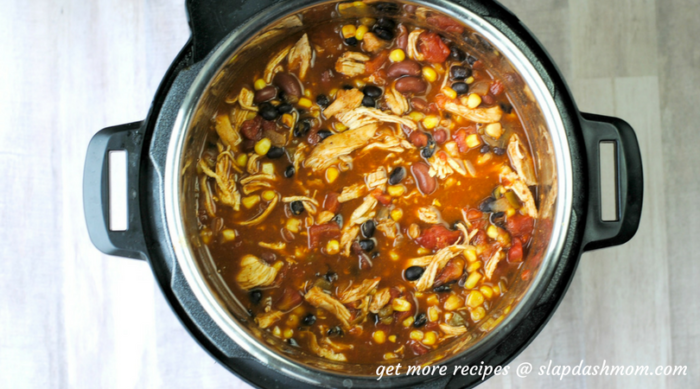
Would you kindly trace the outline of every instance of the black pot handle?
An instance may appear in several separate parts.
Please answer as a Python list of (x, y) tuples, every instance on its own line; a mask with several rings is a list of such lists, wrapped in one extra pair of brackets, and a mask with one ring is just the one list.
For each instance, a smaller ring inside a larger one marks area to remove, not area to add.
[[(83, 186), (83, 199), (86, 222), (90, 237), (94, 245), (101, 251), (106, 254), (138, 259), (146, 259), (145, 242), (140, 218), (138, 189), (140, 160), (144, 133), (144, 122), (136, 122), (103, 129), (94, 135), (89, 145), (85, 164)], [(127, 187), (128, 229), (124, 231), (111, 231), (109, 225), (109, 153), (116, 150), (125, 150), (127, 154)]]
[[(584, 236), (584, 250), (588, 251), (623, 244), (630, 240), (637, 231), (641, 217), (643, 198), (643, 175), (641, 155), (638, 142), (634, 131), (628, 123), (618, 118), (604, 116), (586, 113), (582, 113), (582, 126), (588, 160), (589, 186), (589, 200), (587, 220)], [(617, 221), (603, 221), (601, 215), (600, 153), (600, 142), (614, 142), (616, 146), (615, 160), (617, 170), (616, 179)]]

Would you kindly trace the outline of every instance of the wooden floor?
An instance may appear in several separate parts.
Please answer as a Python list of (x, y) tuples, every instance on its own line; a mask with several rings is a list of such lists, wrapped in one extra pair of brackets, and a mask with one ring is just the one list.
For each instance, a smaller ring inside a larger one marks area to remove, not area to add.
[[(188, 37), (183, 0), (38, 0), (30, 2), (7, 0), (0, 11), (0, 179), (0, 388), (242, 388), (247, 386), (215, 363), (185, 332), (164, 301), (145, 263), (101, 255), (90, 243), (83, 221), (81, 182), (85, 152), (91, 136), (102, 127), (143, 119), (162, 74)], [(642, 149), (645, 173), (645, 201), (641, 229), (630, 243), (621, 247), (585, 254), (567, 296), (546, 328), (513, 364), (577, 364), (656, 365), (688, 365), (687, 377), (566, 377), (492, 378), (483, 388), (697, 388), (700, 377), (700, 303), (698, 288), (700, 273), (700, 182), (695, 173), (700, 165), (700, 44), (700, 3), (696, 0), (503, 0), (545, 44), (569, 82), (581, 110), (623, 117), (635, 127)]]

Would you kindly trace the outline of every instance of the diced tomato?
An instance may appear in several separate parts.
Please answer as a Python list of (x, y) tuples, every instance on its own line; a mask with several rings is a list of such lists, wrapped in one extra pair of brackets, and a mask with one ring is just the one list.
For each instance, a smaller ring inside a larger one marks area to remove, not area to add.
[(466, 131), (463, 129), (459, 129), (453, 136), (453, 138), (457, 145), (460, 152), (465, 152), (469, 150), (469, 148), (466, 143), (466, 139), (467, 135)]
[(454, 19), (450, 17), (443, 15), (434, 15), (427, 18), (428, 25), (438, 27), (436, 28), (443, 31), (450, 32), (460, 34), (464, 31), (464, 27), (458, 22)]
[(315, 225), (308, 228), (309, 244), (309, 248), (315, 248), (319, 247), (322, 239), (330, 239), (334, 238), (338, 239), (340, 236), (340, 229), (337, 223), (333, 222), (320, 225)]
[(473, 237), (471, 242), (475, 245), (479, 245), (487, 242), (488, 238), (486, 234), (483, 230), (479, 230)]
[(417, 243), (430, 250), (441, 249), (453, 244), (459, 239), (461, 235), (460, 231), (452, 231), (439, 224), (437, 224), (423, 231), (423, 232), (416, 240)]
[(367, 74), (372, 74), (381, 68), (387, 61), (389, 57), (389, 50), (383, 50), (372, 59), (365, 63), (365, 69)]
[(477, 209), (469, 209), (467, 212), (467, 218), (470, 222), (474, 220), (483, 218), (484, 216), (483, 212)]
[(428, 62), (435, 63), (441, 63), (445, 62), (450, 54), (450, 50), (442, 40), (439, 35), (433, 32), (424, 32), (419, 37), (419, 41), (418, 48)]
[(532, 272), (528, 269), (524, 271), (523, 271), (521, 275), (521, 279), (524, 281), (525, 281), (529, 280), (531, 273)]
[(484, 64), (481, 60), (476, 60), (472, 66), (472, 69), (477, 70), (483, 69), (484, 68)]
[(505, 88), (501, 81), (500, 80), (496, 80), (491, 84), (490, 89), (490, 93), (494, 96), (498, 96), (504, 92)]
[(506, 221), (506, 229), (510, 232), (512, 236), (519, 238), (528, 235), (528, 236), (532, 234), (534, 227), (534, 220), (531, 216), (516, 214), (515, 215), (508, 217)]
[(263, 118), (258, 115), (252, 119), (244, 121), (241, 127), (241, 133), (246, 139), (254, 141), (259, 141), (262, 137), (262, 126)]
[(303, 299), (299, 291), (295, 290), (291, 288), (285, 288), (281, 296), (275, 304), (276, 308), (283, 311), (287, 311), (292, 309), (297, 306), (301, 303)]
[(377, 188), (372, 191), (371, 194), (378, 201), (385, 206), (391, 204), (391, 197), (388, 195), (383, 193), (381, 189)]
[(387, 85), (387, 77), (386, 70), (384, 69), (380, 69), (373, 73), (373, 77), (374, 77), (373, 83), (378, 86), (383, 86)]
[(511, 246), (508, 252), (508, 256), (507, 257), (509, 262), (521, 262), (523, 258), (523, 249), (522, 244), (518, 238), (512, 238)]
[(335, 192), (331, 192), (326, 195), (323, 205), (324, 209), (325, 209), (333, 213), (338, 213), (340, 209), (342, 204), (338, 201), (339, 194)]
[(389, 293), (390, 293), (392, 299), (400, 297), (402, 293), (397, 287), (393, 287), (389, 289)]
[(416, 355), (423, 355), (429, 352), (430, 350), (421, 344), (414, 340), (411, 340), (408, 344), (409, 349)]

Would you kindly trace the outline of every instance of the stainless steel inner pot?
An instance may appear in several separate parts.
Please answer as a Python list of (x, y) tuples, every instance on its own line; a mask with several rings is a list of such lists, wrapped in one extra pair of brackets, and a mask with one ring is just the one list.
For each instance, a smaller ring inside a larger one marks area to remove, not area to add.
[[(202, 150), (214, 111), (236, 80), (237, 70), (246, 66), (250, 59), (269, 52), (268, 48), (289, 34), (327, 21), (307, 17), (310, 9), (332, 6), (336, 1), (292, 0), (259, 14), (235, 30), (208, 56), (180, 106), (168, 147), (165, 169), (165, 209), (168, 231), (178, 262), (193, 293), (206, 312), (227, 336), (263, 363), (288, 375), (308, 383), (332, 387), (353, 386), (348, 378), (373, 377), (379, 364), (343, 364), (305, 354), (263, 331), (259, 330), (218, 274), (207, 247), (201, 242), (195, 219), (195, 162)], [(401, 364), (447, 363), (475, 351), (493, 347), (496, 334), (510, 331), (520, 324), (537, 299), (544, 291), (562, 250), (571, 215), (572, 199), (572, 171), (570, 153), (562, 119), (546, 84), (537, 71), (538, 64), (530, 61), (506, 36), (486, 20), (458, 4), (443, 0), (396, 2), (417, 5), (420, 11), (406, 20), (430, 28), (420, 20), (420, 12), (426, 11), (447, 15), (463, 23), (471, 33), (463, 37), (442, 33), (462, 45), (463, 49), (479, 57), (504, 82), (510, 98), (524, 122), (531, 146), (538, 182), (538, 193), (541, 217), (548, 222), (538, 222), (529, 255), (521, 271), (528, 270), (531, 275), (524, 280), (519, 276), (499, 305), (493, 308), (487, 317), (461, 337), (450, 340), (436, 350), (418, 358), (404, 360)], [(422, 377), (397, 377), (407, 384)], [(496, 61), (499, 56), (505, 57), (508, 61)], [(502, 77), (516, 72), (518, 77)], [(389, 381), (379, 381), (377, 386), (383, 386)], [(334, 17), (341, 20), (336, 11)]]

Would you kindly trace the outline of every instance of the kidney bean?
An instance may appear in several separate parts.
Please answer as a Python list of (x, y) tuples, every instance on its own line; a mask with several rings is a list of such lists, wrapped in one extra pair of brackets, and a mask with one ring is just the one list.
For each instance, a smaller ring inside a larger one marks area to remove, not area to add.
[(257, 116), (252, 119), (244, 121), (241, 127), (241, 133), (246, 139), (254, 141), (259, 141), (262, 137), (262, 125), (263, 119), (261, 116)]
[(444, 130), (438, 130), (433, 133), (433, 137), (436, 143), (441, 144), (443, 143), (447, 140), (448, 136), (447, 132)]
[(495, 103), (495, 99), (492, 95), (488, 94), (483, 96), (482, 97), (482, 102), (487, 105), (491, 105)]
[(287, 95), (300, 97), (302, 94), (302, 89), (298, 79), (291, 75), (286, 73), (277, 73), (273, 80), (273, 83), (281, 88)]
[(277, 94), (277, 90), (274, 86), (270, 85), (256, 92), (254, 98), (254, 103), (259, 103), (268, 101), (274, 98)]
[(396, 90), (401, 93), (423, 93), (427, 88), (427, 84), (419, 78), (410, 76), (408, 77), (404, 77), (398, 80), (395, 85)]
[(398, 34), (395, 42), (397, 47), (405, 51), (407, 47), (408, 32), (406, 27), (402, 24), (398, 26), (397, 31), (398, 29)]
[(429, 175), (430, 168), (428, 164), (423, 162), (420, 162), (412, 164), (411, 171), (416, 181), (417, 185), (419, 189), (424, 195), (428, 195), (434, 192), (437, 187), (437, 180)]
[(426, 146), (428, 142), (428, 136), (424, 133), (420, 131), (415, 131), (411, 133), (409, 137), (409, 141), (415, 146), (421, 148)]
[(423, 99), (417, 98), (413, 98), (410, 100), (410, 104), (413, 109), (423, 112), (428, 108), (428, 103)]
[(405, 60), (405, 61), (393, 63), (387, 70), (387, 76), (391, 78), (395, 78), (406, 75), (411, 76), (419, 76), (421, 73), (421, 66), (416, 62), (409, 60)]

